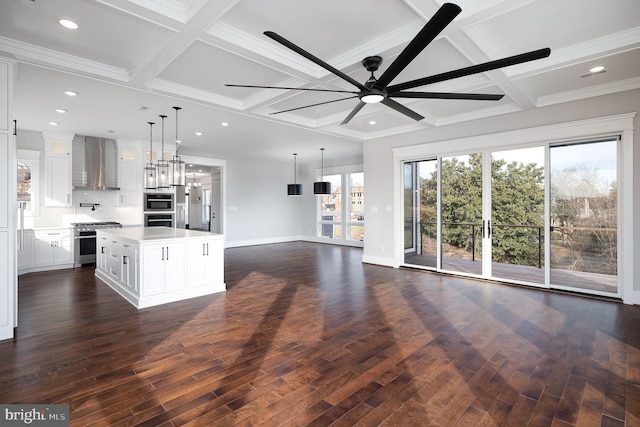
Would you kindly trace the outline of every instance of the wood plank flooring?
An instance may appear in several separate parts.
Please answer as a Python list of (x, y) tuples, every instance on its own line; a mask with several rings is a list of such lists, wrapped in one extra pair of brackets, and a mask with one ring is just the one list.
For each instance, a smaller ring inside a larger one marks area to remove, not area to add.
[(225, 250), (227, 292), (138, 311), (94, 276), (92, 267), (24, 275), (19, 280), (19, 326), (16, 340), (0, 342), (0, 403), (69, 403), (72, 426), (253, 426), (392, 426), (640, 426), (640, 308), (617, 303), (421, 272), (361, 264), (362, 249), (296, 242)]

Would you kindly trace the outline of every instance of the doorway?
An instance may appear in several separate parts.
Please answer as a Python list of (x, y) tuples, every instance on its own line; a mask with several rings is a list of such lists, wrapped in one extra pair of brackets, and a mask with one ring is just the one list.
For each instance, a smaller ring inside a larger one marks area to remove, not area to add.
[(574, 290), (601, 295), (618, 296), (618, 165), (619, 138), (614, 137), (596, 141), (583, 141), (453, 155), (403, 162), (404, 250), (404, 265), (456, 274), (540, 287)]
[(223, 166), (186, 162), (186, 176), (185, 195), (181, 200), (178, 196), (176, 210), (179, 217), (176, 222), (183, 228), (219, 233), (223, 233), (223, 210), (224, 202), (223, 197), (224, 193), (223, 184), (224, 170)]

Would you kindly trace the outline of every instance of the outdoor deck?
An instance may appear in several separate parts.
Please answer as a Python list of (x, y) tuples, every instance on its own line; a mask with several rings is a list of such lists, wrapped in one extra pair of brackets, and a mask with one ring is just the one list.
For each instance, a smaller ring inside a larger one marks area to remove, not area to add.
[[(609, 293), (613, 295), (617, 295), (617, 276), (557, 269), (551, 269), (551, 286), (566, 287), (589, 293), (593, 291)], [(492, 263), (492, 279), (510, 282), (516, 281), (537, 284), (544, 284), (544, 268), (498, 263)], [(447, 257), (443, 257), (443, 270), (455, 272), (461, 272), (471, 274), (481, 274), (481, 261)], [(405, 265), (435, 268), (436, 264), (436, 257), (432, 255), (413, 255), (405, 257)]]

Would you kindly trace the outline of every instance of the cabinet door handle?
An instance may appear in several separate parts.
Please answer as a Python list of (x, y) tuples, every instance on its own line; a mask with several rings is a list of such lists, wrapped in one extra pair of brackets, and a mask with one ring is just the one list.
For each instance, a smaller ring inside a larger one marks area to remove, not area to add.
[(209, 253), (209, 245), (210, 244), (206, 243), (207, 252), (206, 254), (208, 257)]
[(104, 254), (105, 252), (105, 247), (101, 247), (101, 253)]
[(205, 256), (205, 245), (203, 242), (202, 246), (203, 252), (202, 250), (202, 255)]
[(165, 259), (164, 252), (165, 254), (165, 247), (162, 247), (162, 261), (166, 260)]
[(70, 203), (70, 194), (67, 194), (67, 203)]
[(125, 255), (123, 255), (123, 263), (124, 265), (128, 264), (127, 260), (127, 256)]
[(169, 247), (166, 247), (166, 260), (169, 260)]

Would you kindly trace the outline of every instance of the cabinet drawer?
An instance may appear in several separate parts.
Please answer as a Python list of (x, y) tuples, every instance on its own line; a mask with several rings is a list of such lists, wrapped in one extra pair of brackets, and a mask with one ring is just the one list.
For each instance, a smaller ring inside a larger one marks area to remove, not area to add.
[(107, 262), (107, 270), (114, 279), (119, 280), (121, 276), (121, 258), (119, 254), (115, 252), (110, 251), (108, 255)]

